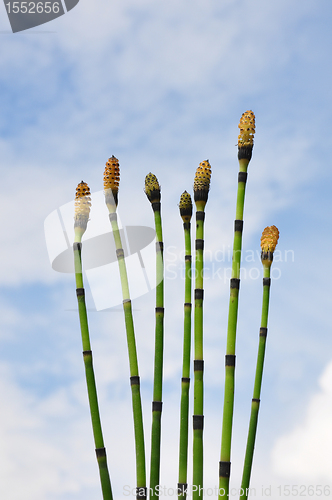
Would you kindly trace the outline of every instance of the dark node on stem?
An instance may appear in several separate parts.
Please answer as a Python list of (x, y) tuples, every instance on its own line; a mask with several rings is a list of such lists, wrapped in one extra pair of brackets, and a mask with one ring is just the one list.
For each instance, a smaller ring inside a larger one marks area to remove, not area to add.
[(102, 458), (106, 457), (106, 451), (105, 447), (101, 448), (97, 448), (95, 449), (97, 460), (98, 458)]
[(196, 221), (203, 221), (204, 223), (205, 217), (205, 212), (203, 211), (197, 211), (196, 214)]
[(204, 415), (193, 415), (193, 430), (203, 430)]
[(273, 252), (269, 251), (267, 252), (263, 252), (262, 250), (261, 255), (261, 259), (262, 263), (264, 261), (268, 261), (272, 263), (273, 261)]
[(184, 303), (184, 307), (187, 307), (191, 309), (192, 308), (192, 304), (190, 303)]
[(131, 376), (130, 379), (130, 384), (133, 385), (140, 385), (140, 377), (138, 376)]
[(226, 353), (225, 358), (225, 366), (228, 366), (235, 367), (235, 362), (236, 356), (234, 355), (227, 355)]
[(124, 299), (123, 302), (123, 304), (130, 303), (131, 303), (131, 299)]
[(258, 403), (259, 404), (260, 403), (260, 399), (256, 398), (252, 398), (252, 402), (254, 403)]
[(83, 296), (85, 295), (85, 291), (84, 288), (77, 288), (76, 291), (77, 297)]
[(116, 250), (116, 255), (118, 259), (123, 258), (124, 258), (124, 250), (121, 248), (117, 249)]
[(241, 182), (246, 183), (247, 179), (247, 172), (242, 172), (242, 171), (238, 173), (238, 182)]
[(265, 277), (263, 279), (263, 286), (267, 286), (270, 287), (271, 283), (271, 278)]
[(153, 401), (152, 404), (152, 412), (160, 412), (161, 414), (162, 410), (162, 404), (164, 404), (160, 401)]
[(243, 229), (243, 220), (235, 220), (234, 223), (234, 231), (237, 232), (237, 231), (242, 233)]
[(82, 243), (78, 242), (74, 242), (73, 247), (74, 252), (76, 250), (77, 250), (81, 251), (82, 247)]
[(74, 229), (78, 227), (85, 230), (87, 229), (87, 223), (89, 219), (88, 218), (86, 215), (75, 215), (74, 225)]
[[(152, 208), (154, 212), (160, 212), (161, 208), (161, 203), (159, 202), (153, 202), (152, 204)], [(153, 193), (152, 191), (151, 196), (153, 196), (154, 191)], [(159, 194), (159, 199), (160, 197), (160, 192)]]
[(137, 487), (136, 490), (136, 499), (139, 500), (146, 500), (147, 498), (147, 488), (145, 487)]
[(189, 222), (184, 222), (183, 225), (184, 230), (190, 230), (191, 226), (191, 223)]
[(261, 327), (259, 333), (259, 335), (263, 337), (267, 337), (267, 333), (268, 329), (265, 327)]
[(194, 293), (195, 300), (203, 300), (204, 296), (204, 290), (202, 289), (196, 289), (195, 288)]
[(192, 260), (192, 256), (190, 255), (186, 255), (185, 258), (185, 262), (190, 262), (191, 264)]
[(156, 307), (155, 310), (156, 313), (162, 313), (163, 315), (164, 311), (164, 307)]
[(194, 193), (194, 200), (195, 202), (199, 201), (203, 201), (207, 202), (208, 198), (209, 191), (208, 189), (206, 190), (195, 190)]
[(194, 360), (194, 371), (202, 371), (203, 373), (204, 369), (204, 360)]
[(246, 146), (238, 147), (238, 160), (245, 159), (247, 159), (249, 162), (251, 159), (252, 155), (253, 145), (248, 145)]
[(185, 207), (180, 207), (180, 215), (182, 218), (184, 222), (183, 226), (185, 230), (191, 229), (190, 228), (190, 220), (192, 216), (192, 204), (191, 206)]
[(86, 357), (91, 356), (92, 358), (92, 351), (90, 350), (87, 350), (83, 351), (83, 357)]
[(238, 278), (231, 278), (230, 281), (230, 288), (233, 289), (239, 289), (240, 285), (240, 279)]
[(178, 495), (182, 495), (183, 496), (187, 494), (187, 492), (188, 484), (186, 483), (178, 483), (177, 487), (178, 493)]
[(164, 249), (163, 242), (156, 242), (156, 252), (163, 252)]
[(186, 377), (182, 377), (181, 382), (186, 383), (190, 384), (188, 383), (190, 383), (190, 378)]
[(117, 213), (113, 212), (115, 213), (109, 213), (109, 219), (112, 223), (112, 221), (117, 221)]
[(219, 463), (219, 477), (229, 478), (230, 476), (230, 472), (231, 462), (221, 461)]
[(196, 239), (195, 242), (195, 246), (196, 250), (202, 250), (203, 252), (204, 248), (204, 240), (202, 239)]
[(117, 207), (118, 203), (118, 192), (113, 191), (110, 189), (109, 188), (105, 194), (105, 201), (107, 205), (109, 205)]

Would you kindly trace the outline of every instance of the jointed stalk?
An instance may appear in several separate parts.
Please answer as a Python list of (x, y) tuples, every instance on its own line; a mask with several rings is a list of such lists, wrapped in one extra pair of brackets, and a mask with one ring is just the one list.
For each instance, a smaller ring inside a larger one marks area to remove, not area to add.
[(146, 479), (145, 458), (144, 435), (142, 410), (140, 390), (140, 383), (133, 318), (125, 260), (118, 226), (116, 208), (117, 210), (119, 179), (120, 177), (118, 160), (113, 156), (107, 161), (104, 176), (105, 201), (109, 211), (109, 216), (112, 227), (119, 267), (123, 298), (123, 305), (127, 338), (130, 370), (130, 380), (132, 395), (132, 399), (134, 426), (136, 455), (136, 466), (137, 486), (136, 493), (138, 499), (146, 500)]
[(160, 463), (161, 429), (162, 399), (163, 365), (164, 327), (164, 277), (163, 254), (163, 243), (161, 217), (161, 201), (160, 186), (156, 176), (150, 173), (145, 177), (145, 192), (151, 204), (154, 214), (155, 221), (156, 239), (156, 305), (155, 312), (156, 316), (155, 325), (155, 347), (154, 370), (154, 382), (153, 391), (152, 414), (151, 447), (150, 482), (150, 499), (159, 498), (158, 486), (160, 479)]
[(89, 334), (88, 322), (83, 281), (81, 254), (82, 245), (81, 240), (86, 229), (91, 205), (90, 191), (88, 185), (82, 181), (78, 186), (76, 191), (75, 208), (75, 221), (74, 225), (75, 235), (75, 241), (73, 246), (77, 297), (83, 349), (83, 354), (91, 418), (98, 465), (103, 497), (104, 500), (112, 500), (112, 492), (107, 463), (106, 452), (104, 445), (98, 403), (91, 348)]
[(227, 343), (225, 361), (225, 382), (221, 450), (219, 468), (219, 499), (224, 498), (228, 498), (229, 494), (230, 464), (232, 428), (234, 400), (234, 388), (235, 354), (236, 338), (238, 307), (238, 300), (240, 280), (240, 273), (242, 242), (243, 219), (245, 191), (247, 176), (247, 169), (251, 158), (253, 146), (253, 135), (255, 131), (255, 117), (251, 110), (242, 114), (239, 126), (240, 130), (238, 145), (238, 156), (239, 164), (238, 187), (236, 209), (236, 217), (234, 231), (234, 235), (232, 269), (232, 273), (230, 283), (230, 297), (228, 318)]
[(185, 499), (187, 495), (187, 476), (188, 442), (189, 397), (190, 377), (191, 330), (191, 312), (192, 308), (191, 299), (191, 232), (192, 203), (190, 195), (186, 191), (181, 195), (179, 207), (180, 209), (180, 214), (183, 220), (185, 244), (185, 292), (184, 315), (183, 361), (181, 386), (180, 432), (179, 455), (179, 471), (178, 494), (179, 498)]
[(194, 322), (194, 348), (195, 352), (194, 367), (194, 404), (193, 427), (193, 499), (196, 500), (200, 499), (203, 486), (203, 383), (203, 371), (204, 367), (203, 350), (203, 266), (204, 232), (205, 206), (207, 201), (210, 184), (211, 172), (211, 168), (208, 160), (200, 163), (196, 171), (194, 182), (194, 199), (196, 207), (196, 243), (195, 266), (195, 299)]
[(247, 500), (248, 495), (253, 457), (257, 427), (261, 388), (266, 344), (269, 305), (270, 285), (271, 281), (270, 276), (270, 269), (273, 259), (273, 255), (279, 236), (279, 230), (274, 226), (265, 228), (263, 232), (261, 240), (261, 245), (262, 251), (261, 258), (263, 266), (263, 296), (262, 307), (261, 324), (259, 336), (259, 344), (256, 368), (256, 372), (248, 433), (246, 451), (242, 479), (240, 500)]

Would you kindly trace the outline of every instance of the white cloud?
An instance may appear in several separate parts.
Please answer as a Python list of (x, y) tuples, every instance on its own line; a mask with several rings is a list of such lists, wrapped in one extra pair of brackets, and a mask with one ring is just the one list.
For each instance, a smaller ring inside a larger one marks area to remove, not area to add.
[(323, 478), (328, 481), (332, 481), (332, 474), (330, 465), (332, 461), (332, 432), (330, 423), (332, 418), (332, 362), (330, 362), (324, 371), (319, 381), (320, 391), (311, 397), (304, 415), (298, 418), (303, 421), (297, 425), (293, 430), (279, 437), (276, 441), (272, 454), (273, 465), (274, 469), (277, 474), (286, 478), (291, 477), (301, 478), (304, 481), (318, 481)]

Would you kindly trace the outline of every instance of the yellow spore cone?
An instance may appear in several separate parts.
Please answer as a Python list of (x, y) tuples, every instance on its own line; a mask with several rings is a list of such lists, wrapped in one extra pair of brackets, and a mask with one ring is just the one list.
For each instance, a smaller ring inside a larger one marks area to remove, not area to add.
[(119, 188), (120, 176), (119, 160), (113, 155), (113, 156), (109, 158), (106, 164), (104, 172), (104, 189), (106, 204), (114, 205), (117, 206), (118, 202), (118, 192)]
[(265, 228), (262, 234), (261, 241), (261, 250), (262, 248), (261, 258), (263, 265), (271, 265), (273, 258), (273, 253), (275, 250), (279, 237), (279, 231), (276, 226), (270, 226)]
[(252, 151), (254, 142), (255, 126), (255, 115), (250, 109), (242, 114), (239, 125), (240, 133), (238, 137), (238, 160), (245, 158), (249, 160), (251, 159)]
[(191, 220), (193, 208), (192, 201), (190, 194), (185, 191), (181, 195), (179, 204), (180, 214), (184, 222), (188, 222)]
[(79, 183), (76, 189), (75, 200), (74, 204), (75, 208), (74, 223), (74, 228), (80, 228), (83, 230), (82, 234), (86, 229), (91, 207), (91, 199), (90, 194), (91, 196), (90, 190), (88, 184), (83, 181)]
[(145, 180), (145, 193), (151, 203), (159, 202), (161, 198), (161, 191), (160, 186), (158, 180), (156, 176), (150, 172), (150, 173), (146, 175)]
[(195, 202), (202, 201), (206, 203), (210, 187), (211, 175), (211, 166), (208, 159), (200, 163), (196, 171), (194, 181), (194, 198)]

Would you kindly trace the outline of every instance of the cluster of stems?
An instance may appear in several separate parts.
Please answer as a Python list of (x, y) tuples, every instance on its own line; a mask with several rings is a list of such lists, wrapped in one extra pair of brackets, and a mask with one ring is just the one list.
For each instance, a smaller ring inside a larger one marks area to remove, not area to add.
[[(234, 235), (225, 363), (225, 381), (219, 473), (219, 499), (228, 499), (231, 464), (231, 448), (234, 402), (236, 343), (244, 206), (248, 166), (252, 155), (255, 118), (251, 110), (242, 114), (239, 126), (238, 151), (239, 168)], [(211, 167), (208, 160), (200, 163), (196, 171), (194, 182), (194, 199), (196, 210), (195, 271), (194, 310), (194, 392), (193, 411), (193, 500), (202, 499), (203, 482), (204, 365), (203, 350), (203, 308), (204, 232), (205, 210), (210, 187)], [(104, 175), (104, 192), (115, 244), (121, 282), (129, 360), (136, 456), (136, 498), (146, 500), (147, 495), (144, 434), (139, 372), (131, 301), (124, 252), (117, 220), (117, 210), (120, 173), (118, 160), (113, 155), (106, 163)], [(154, 374), (152, 412), (150, 479), (149, 496), (151, 500), (159, 497), (161, 450), (161, 426), (163, 379), (164, 329), (164, 272), (160, 185), (155, 175), (150, 173), (145, 177), (145, 193), (153, 208), (156, 236), (156, 289)], [(90, 190), (83, 180), (77, 187), (75, 203), (75, 228), (74, 258), (77, 296), (82, 338), (85, 369), (93, 432), (104, 500), (112, 500), (112, 492), (101, 426), (93, 366), (83, 283), (82, 260), (82, 237), (87, 227), (91, 204)], [(181, 196), (179, 206), (183, 222), (185, 251), (185, 281), (182, 376), (181, 381), (178, 499), (187, 498), (190, 371), (191, 359), (192, 287), (191, 224), (193, 205), (190, 195), (185, 191)], [(267, 332), (270, 285), (270, 269), (279, 234), (275, 225), (264, 229), (261, 240), (263, 275), (263, 301), (256, 371), (242, 481), (240, 500), (247, 500), (252, 466), (258, 418)]]

